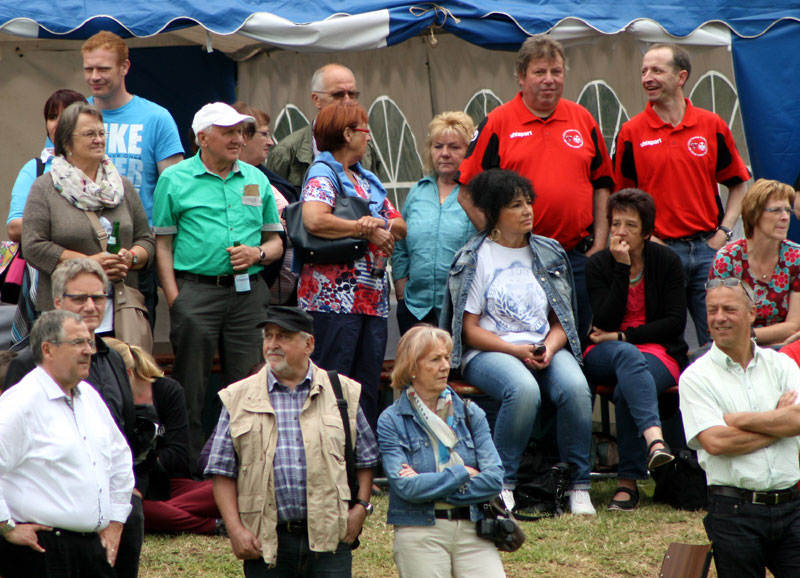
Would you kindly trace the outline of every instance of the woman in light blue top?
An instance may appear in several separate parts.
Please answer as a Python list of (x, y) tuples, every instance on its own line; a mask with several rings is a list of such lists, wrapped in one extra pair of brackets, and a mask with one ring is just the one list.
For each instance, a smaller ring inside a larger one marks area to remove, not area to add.
[(22, 231), (22, 216), (30, 189), (35, 179), (43, 173), (49, 171), (53, 154), (53, 142), (55, 130), (62, 111), (73, 102), (86, 102), (86, 98), (81, 94), (71, 89), (62, 89), (53, 93), (47, 100), (44, 106), (44, 115), (47, 139), (44, 147), (38, 159), (31, 159), (23, 166), (18, 175), (12, 190), (10, 207), (7, 222), (7, 230), (10, 241), (20, 242)]
[(407, 238), (397, 242), (392, 259), (392, 271), (398, 303), (397, 318), (400, 330), (403, 334), (416, 323), (427, 322), (437, 326), (450, 266), (454, 255), (476, 231), (458, 202), (459, 187), (455, 177), (475, 129), (472, 119), (464, 112), (444, 112), (434, 117), (429, 126), (423, 154), (426, 175), (411, 189), (404, 203), (402, 214), (408, 228)]

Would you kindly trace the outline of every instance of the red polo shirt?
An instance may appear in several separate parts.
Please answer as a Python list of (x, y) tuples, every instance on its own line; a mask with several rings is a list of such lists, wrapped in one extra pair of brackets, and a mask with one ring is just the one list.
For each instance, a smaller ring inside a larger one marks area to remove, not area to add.
[(580, 105), (561, 98), (552, 115), (546, 119), (536, 116), (527, 108), (519, 93), (514, 99), (491, 111), (480, 127), (477, 137), (471, 143), (465, 159), (460, 165), (457, 180), (462, 184), (468, 184), (475, 175), (489, 168), (500, 168), (514, 171), (531, 180), (537, 197), (534, 207), (534, 232), (557, 240), (567, 250), (571, 250), (586, 235), (593, 222), (593, 193), (595, 189), (606, 188), (613, 189), (613, 168), (598, 125), (590, 113)]
[(730, 187), (749, 179), (750, 175), (739, 154), (728, 126), (717, 114), (695, 107), (686, 98), (686, 109), (682, 122), (676, 127), (660, 119), (649, 102), (644, 111), (623, 125), (618, 135), (615, 156), (615, 180), (618, 188), (637, 187), (651, 194), (655, 200), (656, 210), (655, 236), (664, 239), (674, 239), (717, 229), (724, 212), (716, 183)]

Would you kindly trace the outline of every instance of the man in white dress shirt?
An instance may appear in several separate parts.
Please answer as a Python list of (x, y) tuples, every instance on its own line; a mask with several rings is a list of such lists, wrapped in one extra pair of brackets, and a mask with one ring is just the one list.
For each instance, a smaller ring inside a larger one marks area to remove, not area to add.
[(114, 578), (113, 567), (123, 525), (128, 516), (134, 482), (130, 450), (101, 397), (84, 379), (88, 376), (93, 344), (88, 328), (77, 314), (62, 310), (45, 312), (35, 324), (29, 336), (36, 368), (0, 397), (0, 537), (0, 574), (5, 578), (44, 576), (53, 578), (79, 575)]
[(706, 305), (709, 330), (713, 339), (712, 348), (686, 369), (680, 379), (680, 406), (689, 447), (697, 450), (700, 464), (706, 472), (709, 495), (708, 513), (704, 520), (707, 535), (713, 543), (715, 564), (719, 578), (763, 578), (768, 568), (777, 578), (800, 576), (800, 502), (798, 454), (800, 450), (800, 407), (797, 402), (800, 391), (800, 371), (792, 359), (771, 349), (757, 347), (750, 331), (756, 314), (752, 289), (737, 278), (707, 280)]

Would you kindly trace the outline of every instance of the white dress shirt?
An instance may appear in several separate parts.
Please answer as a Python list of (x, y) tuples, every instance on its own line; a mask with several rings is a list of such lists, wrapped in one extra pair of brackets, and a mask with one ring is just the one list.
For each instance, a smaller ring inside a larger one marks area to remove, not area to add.
[(698, 450), (698, 461), (706, 472), (708, 484), (732, 486), (755, 491), (782, 490), (795, 486), (800, 478), (798, 455), (800, 451), (800, 436), (783, 438), (768, 446), (744, 455), (711, 455), (702, 448), (697, 437), (700, 433), (714, 426), (726, 426), (723, 414), (737, 412), (760, 412), (774, 410), (781, 395), (791, 390), (800, 391), (800, 369), (791, 358), (775, 351), (754, 346), (754, 356), (745, 370), (713, 344), (711, 349), (686, 369), (680, 379), (680, 408), (689, 447)]
[(92, 386), (82, 381), (75, 389), (72, 401), (43, 368), (37, 367), (0, 397), (0, 521), (11, 518), (18, 523), (37, 523), (78, 532), (92, 532), (102, 530), (112, 521), (125, 522), (131, 510), (130, 500), (134, 484), (131, 452), (102, 399)]

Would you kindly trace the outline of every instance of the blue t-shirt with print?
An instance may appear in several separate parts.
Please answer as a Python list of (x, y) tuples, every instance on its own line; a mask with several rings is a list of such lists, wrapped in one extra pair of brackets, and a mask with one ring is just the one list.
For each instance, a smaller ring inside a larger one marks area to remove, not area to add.
[[(165, 108), (139, 96), (134, 95), (130, 102), (117, 109), (103, 111), (104, 123), (107, 134), (106, 150), (120, 174), (128, 178), (133, 184), (139, 194), (149, 220), (152, 225), (153, 195), (158, 178), (157, 163), (176, 154), (184, 154), (176, 123)], [(89, 97), (89, 102), (93, 103), (93, 97)]]

